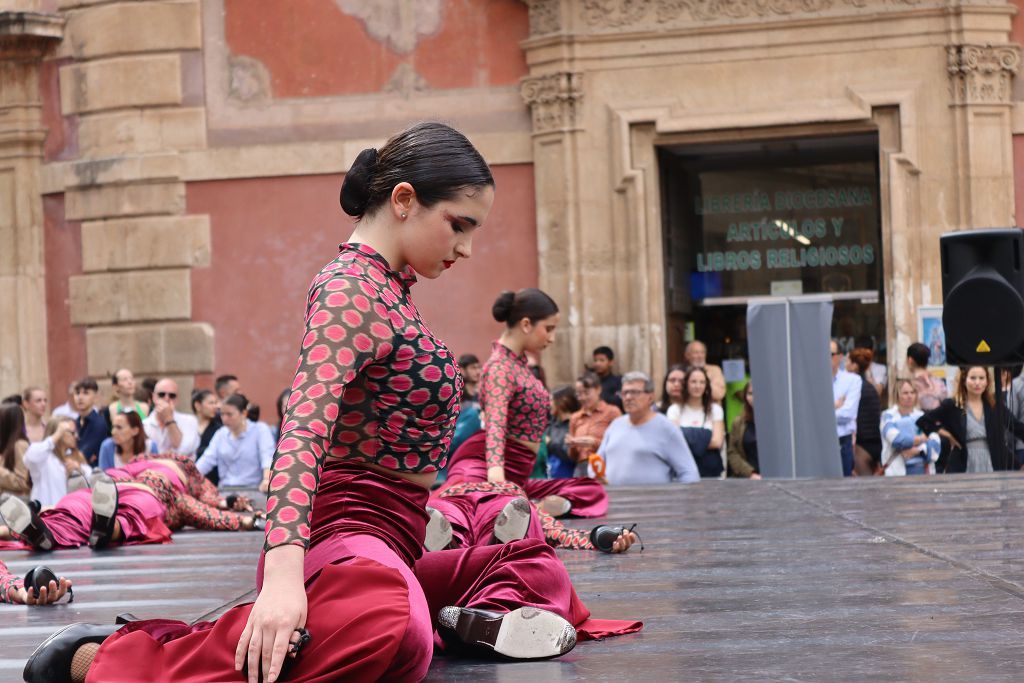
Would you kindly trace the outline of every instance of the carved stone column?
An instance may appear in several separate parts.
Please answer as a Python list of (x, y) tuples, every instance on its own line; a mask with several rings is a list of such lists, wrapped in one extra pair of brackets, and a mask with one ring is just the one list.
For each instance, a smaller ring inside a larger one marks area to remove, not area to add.
[(1015, 45), (965, 45), (948, 45), (947, 61), (957, 140), (957, 168), (960, 191), (959, 198), (958, 227), (962, 229), (986, 227), (1006, 227), (1014, 224), (1014, 199), (1012, 133), (1012, 81), (1020, 66), (1020, 48)]
[(59, 16), (33, 11), (0, 11), (0, 291), (4, 294), (0, 299), (0, 345), (0, 395), (8, 395), (31, 385), (48, 386), (43, 215), (39, 176), (46, 130), (42, 123), (39, 89), (39, 70), (42, 59), (62, 38), (64, 21)]
[(578, 173), (576, 154), (576, 136), (580, 129), (580, 108), (582, 97), (582, 73), (563, 71), (524, 78), (521, 84), (521, 93), (532, 114), (539, 263), (539, 286), (558, 302), (562, 312), (562, 331), (544, 364), (550, 371), (550, 381), (555, 384), (570, 381), (575, 368), (581, 367), (580, 352), (585, 324), (580, 285), (584, 277), (579, 264)]

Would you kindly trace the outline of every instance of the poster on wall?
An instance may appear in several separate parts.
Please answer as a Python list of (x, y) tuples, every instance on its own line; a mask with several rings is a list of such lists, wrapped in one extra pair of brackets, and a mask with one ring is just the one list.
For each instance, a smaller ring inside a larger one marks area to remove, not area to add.
[(950, 392), (954, 389), (953, 385), (956, 368), (946, 365), (946, 344), (942, 320), (943, 306), (919, 306), (918, 311), (918, 339), (929, 348), (930, 354), (928, 371), (933, 375), (945, 381)]

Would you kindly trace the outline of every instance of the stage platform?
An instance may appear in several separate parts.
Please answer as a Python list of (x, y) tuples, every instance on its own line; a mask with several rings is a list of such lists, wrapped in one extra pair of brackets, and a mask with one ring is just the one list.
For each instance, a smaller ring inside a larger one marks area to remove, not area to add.
[[(638, 522), (647, 549), (618, 556), (560, 550), (579, 592), (596, 617), (644, 620), (642, 633), (581, 645), (560, 660), (523, 664), (437, 658), (430, 669), (429, 681), (879, 681), (1021, 681), (1024, 673), (1024, 475), (1014, 474), (767, 482), (715, 481), (689, 486), (611, 489), (611, 521)], [(41, 560), (75, 580), (76, 602), (50, 608), (0, 607), (0, 681), (19, 680), (23, 661), (37, 643), (62, 624), (80, 620), (106, 622), (123, 610), (145, 617), (209, 618), (236, 602), (250, 599), (260, 534), (189, 532), (177, 533), (173, 544), (119, 549), (94, 554), (87, 550), (60, 552), (44, 557), (7, 552), (0, 555), (19, 574)]]

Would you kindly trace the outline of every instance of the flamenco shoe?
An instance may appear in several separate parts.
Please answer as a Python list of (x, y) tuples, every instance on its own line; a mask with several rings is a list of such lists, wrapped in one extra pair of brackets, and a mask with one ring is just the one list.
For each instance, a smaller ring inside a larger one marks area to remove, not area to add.
[(105, 475), (95, 478), (92, 489), (92, 516), (89, 546), (95, 549), (103, 548), (108, 545), (113, 535), (115, 526), (118, 501), (118, 491), (115, 483), (109, 476)]
[(447, 549), (453, 546), (453, 532), (451, 524), (443, 515), (441, 512), (433, 508), (427, 507), (426, 510), (429, 516), (424, 542), (424, 548), (430, 552)]
[(553, 517), (558, 518), (568, 515), (572, 508), (571, 502), (563, 496), (555, 495), (549, 495), (541, 500), (537, 505), (540, 510)]
[(68, 476), (67, 481), (67, 493), (72, 493), (79, 490), (90, 488), (90, 481), (79, 471), (77, 471)]
[[(24, 578), (24, 587), (31, 596), (33, 588), (35, 591), (35, 596), (38, 596), (41, 588), (45, 587), (49, 588), (50, 581), (58, 585), (60, 584), (60, 578), (51, 570), (45, 566), (37, 566), (29, 571)], [(68, 587), (68, 604), (74, 601), (73, 589)]]
[(55, 683), (71, 681), (71, 662), (78, 648), (88, 643), (101, 643), (121, 627), (117, 625), (100, 625), (76, 623), (65, 627), (53, 634), (34, 651), (28, 660), (23, 672), (24, 681), (28, 683)]
[(489, 650), (503, 657), (520, 660), (552, 658), (560, 656), (570, 651), (576, 645), (577, 635), (575, 628), (566, 620), (552, 612), (533, 607), (522, 607), (507, 613), (492, 612), (473, 608), (446, 606), (439, 611), (438, 619), (442, 636), (467, 646)]
[[(601, 525), (593, 528), (590, 534), (590, 539), (594, 546), (599, 550), (606, 553), (612, 553), (614, 549), (614, 543), (622, 534), (631, 532), (635, 534), (636, 523), (627, 528), (619, 526)], [(637, 538), (640, 543), (640, 551), (643, 552), (643, 543), (637, 533)]]
[(0, 519), (10, 528), (11, 533), (26, 540), (36, 549), (48, 551), (53, 549), (55, 544), (52, 534), (33, 507), (16, 496), (7, 495), (0, 503)]
[(523, 539), (528, 531), (531, 518), (531, 504), (524, 498), (520, 497), (509, 501), (504, 507), (495, 520), (492, 544), (503, 544), (515, 540)]

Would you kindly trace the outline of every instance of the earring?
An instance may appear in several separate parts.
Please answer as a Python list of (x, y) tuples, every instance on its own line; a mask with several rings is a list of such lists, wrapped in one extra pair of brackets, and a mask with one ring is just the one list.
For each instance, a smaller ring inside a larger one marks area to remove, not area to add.
[(403, 212), (402, 214), (401, 212), (401, 219), (403, 219), (403, 220), (407, 218), (407, 213)]

